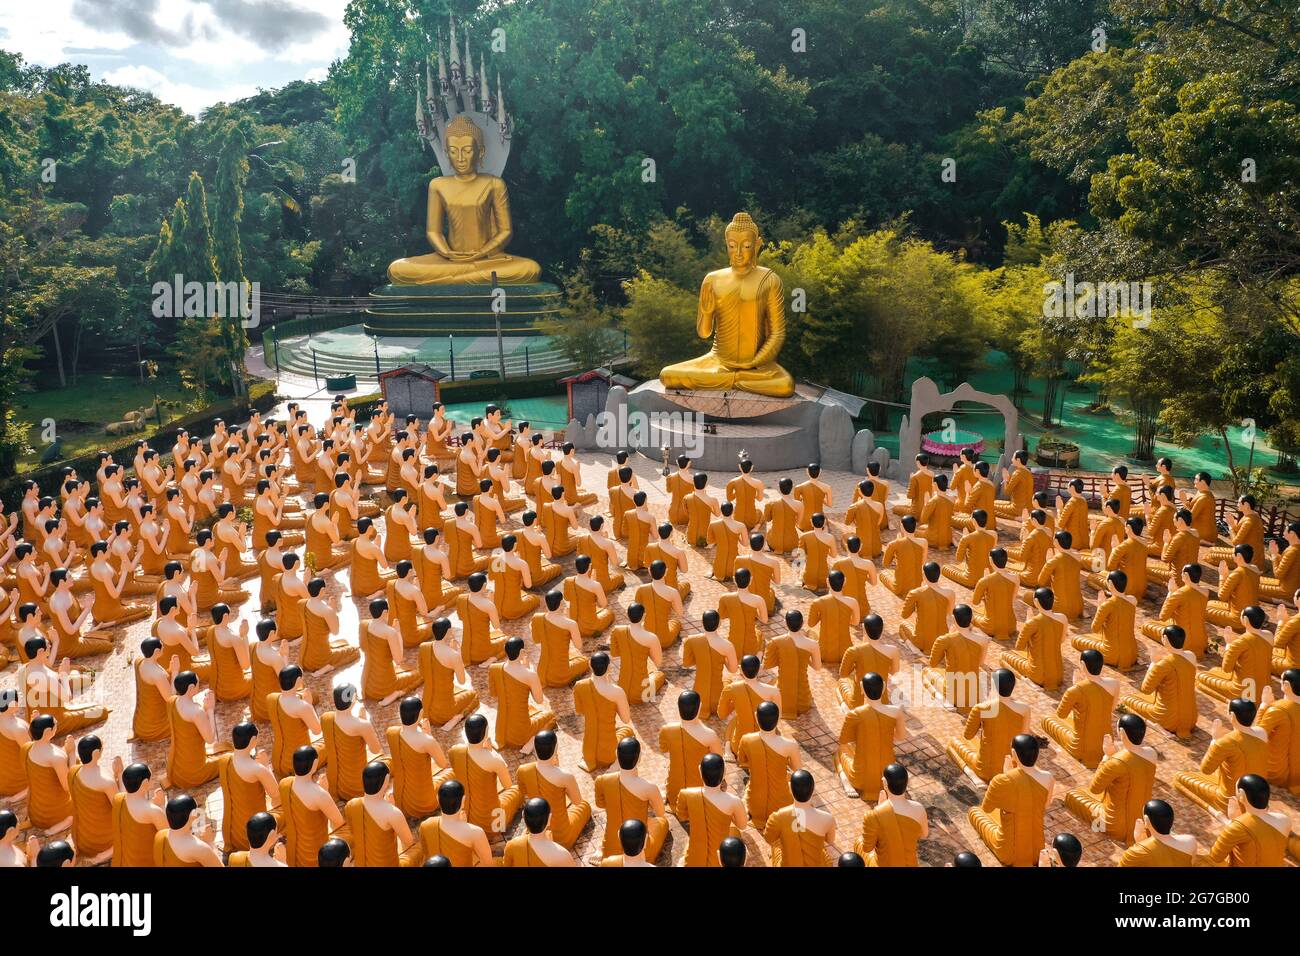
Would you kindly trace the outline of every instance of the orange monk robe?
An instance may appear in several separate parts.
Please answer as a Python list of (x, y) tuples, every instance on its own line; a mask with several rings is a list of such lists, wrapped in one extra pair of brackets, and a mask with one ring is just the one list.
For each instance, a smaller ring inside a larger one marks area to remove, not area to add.
[(626, 538), (628, 531), (626, 524), (627, 513), (636, 510), (633, 501), (633, 489), (629, 486), (619, 485), (609, 489), (608, 500), (612, 533), (615, 539), (622, 540)]
[(135, 819), (128, 807), (128, 796), (124, 791), (113, 795), (111, 802), (113, 847), (112, 867), (148, 867), (153, 865), (153, 842), (158, 830), (152, 819), (141, 822)]
[(753, 553), (738, 558), (736, 562), (736, 570), (744, 569), (749, 571), (751, 576), (748, 590), (752, 593), (761, 597), (764, 601), (769, 615), (775, 610), (776, 597), (774, 587), (775, 570), (768, 562)]
[(181, 697), (175, 697), (169, 703), (169, 717), (171, 732), (171, 742), (167, 755), (168, 785), (185, 789), (197, 788), (216, 778), (219, 771), (220, 756), (208, 754), (206, 742), (195, 723), (182, 717), (179, 708)]
[(1090, 537), (1090, 525), (1088, 515), (1088, 503), (1086, 498), (1072, 496), (1065, 500), (1064, 508), (1059, 509), (1056, 522), (1058, 530), (1070, 531), (1072, 542), (1072, 549), (1081, 550), (1087, 547)]
[(650, 648), (632, 636), (630, 625), (619, 625), (611, 632), (609, 644), (611, 656), (619, 660), (619, 668), (617, 682), (627, 696), (630, 703), (652, 703), (666, 683), (666, 677), (660, 669), (650, 669)]
[(758, 655), (762, 647), (762, 640), (758, 630), (759, 620), (757, 607), (741, 598), (741, 592), (727, 592), (719, 600), (717, 609), (721, 619), (727, 626), (727, 637), (735, 649), (738, 660), (748, 655)]
[(998, 774), (991, 780), (980, 807), (972, 808), (967, 816), (981, 838), (1004, 866), (1034, 867), (1044, 846), (1043, 824), (1046, 804), (1050, 791), (1039, 775), (1032, 772), (1032, 768), (1016, 767), (1008, 772)]
[[(934, 477), (931, 472), (916, 470), (909, 477), (906, 495), (909, 501), (908, 505), (899, 505), (894, 508), (894, 513), (902, 515), (911, 515), (920, 519), (924, 508), (934, 490)], [(872, 479), (875, 489), (885, 484), (887, 496), (887, 485), (882, 478), (877, 477)]]
[(1138, 842), (1127, 848), (1116, 865), (1120, 867), (1148, 868), (1161, 867), (1190, 867), (1195, 865), (1195, 840), (1186, 836), (1182, 838), (1175, 836), (1168, 839), (1180, 841), (1180, 846), (1153, 836)]
[(925, 548), (918, 540), (900, 535), (889, 542), (885, 548), (881, 565), (887, 569), (881, 572), (881, 582), (898, 597), (906, 597), (910, 591), (921, 585), (923, 578), (922, 571), (925, 555)]
[(1085, 678), (1069, 687), (1063, 695), (1055, 713), (1044, 716), (1042, 723), (1045, 733), (1073, 757), (1091, 769), (1096, 768), (1103, 755), (1103, 739), (1110, 731), (1116, 698), (1109, 688), (1098, 681)]
[(773, 867), (822, 867), (829, 866), (826, 837), (805, 826), (802, 814), (807, 812), (793, 804), (775, 811), (769, 815), (763, 831), (764, 840), (771, 846)]
[(286, 862), (291, 866), (318, 866), (320, 849), (330, 837), (329, 818), (319, 810), (302, 802), (294, 791), (294, 777), (279, 781), (279, 805), (282, 811), (285, 836)]
[(1289, 617), (1275, 631), (1273, 637), (1272, 671), (1274, 675), (1281, 676), (1287, 669), (1300, 669), (1300, 613)]
[(1013, 574), (997, 568), (990, 568), (975, 585), (972, 601), (975, 606), (982, 607), (982, 612), (976, 614), (973, 622), (975, 626), (997, 640), (1006, 640), (1015, 636), (1018, 623), (1015, 614), (1015, 599), (1018, 593), (1018, 581)]
[(776, 750), (769, 744), (764, 733), (760, 731), (744, 735), (736, 752), (737, 765), (750, 773), (744, 799), (748, 814), (756, 827), (763, 827), (771, 813), (793, 802), (788, 779), (792, 771), (789, 758)]
[(1225, 703), (1242, 697), (1259, 702), (1263, 689), (1271, 685), (1273, 645), (1268, 638), (1258, 632), (1245, 632), (1232, 638), (1224, 648), (1221, 666), (1209, 668), (1195, 675), (1197, 688), (1201, 693)]
[(1280, 813), (1263, 814), (1255, 811), (1244, 813), (1232, 820), (1219, 834), (1207, 855), (1209, 861), (1215, 864), (1225, 864), (1232, 867), (1284, 867), (1288, 844), (1294, 845), (1295, 839), (1291, 835), (1287, 815)]
[(705, 540), (705, 546), (710, 546), (715, 548), (711, 574), (716, 581), (730, 581), (734, 576), (739, 549), (744, 530), (743, 526), (733, 518), (717, 518), (708, 524)]
[(1064, 668), (1061, 650), (1062, 640), (1067, 628), (1066, 624), (1056, 612), (1050, 614), (1039, 612), (1030, 617), (1021, 628), (1013, 650), (1004, 651), (1001, 656), (1002, 664), (1049, 691), (1057, 689), (1063, 680)]
[(672, 600), (661, 592), (660, 588), (669, 589), (663, 582), (648, 582), (638, 587), (634, 596), (634, 601), (643, 605), (645, 609), (645, 615), (642, 622), (645, 627), (657, 635), (663, 648), (668, 648), (677, 640), (681, 630), (681, 622), (673, 617), (674, 609)]
[(719, 701), (718, 716), (724, 719), (732, 718), (726, 726), (726, 739), (733, 752), (736, 752), (743, 737), (757, 730), (756, 709), (765, 700), (769, 699), (744, 680), (740, 679), (727, 684)]
[(692, 688), (700, 697), (700, 718), (707, 718), (716, 712), (725, 681), (723, 667), (734, 672), (738, 665), (738, 658), (730, 641), (715, 632), (703, 632), (686, 636), (682, 644), (682, 667), (695, 669)]
[(1028, 587), (1036, 587), (1052, 547), (1052, 537), (1047, 529), (1031, 523), (1021, 545), (1008, 548), (1008, 570), (1018, 573), (1021, 585)]
[(1073, 552), (1057, 550), (1045, 561), (1036, 586), (1046, 586), (1053, 590), (1055, 599), (1053, 610), (1071, 620), (1082, 616), (1084, 605), (1081, 584), (1081, 572), (1082, 566), (1078, 558)]
[(1268, 735), (1269, 757), (1267, 780), (1276, 788), (1288, 790), (1294, 794), (1300, 793), (1300, 702), (1292, 699), (1284, 699), (1275, 701), (1262, 709), (1255, 723)]
[(797, 546), (799, 533), (797, 511), (795, 503), (782, 497), (764, 504), (763, 519), (767, 526), (766, 540), (771, 550), (778, 553), (787, 554)]
[(971, 770), (978, 778), (987, 782), (1000, 772), (1006, 757), (1011, 752), (1011, 741), (1015, 735), (1022, 732), (1025, 725), (1025, 712), (1007, 699), (994, 697), (972, 708), (967, 717), (962, 737), (952, 739), (946, 752), (960, 766)]
[(530, 635), (533, 641), (540, 649), (538, 673), (544, 687), (565, 687), (584, 674), (589, 666), (587, 659), (572, 643), (572, 635), (568, 628), (549, 620), (546, 612), (539, 612), (533, 616), (530, 622)]
[[(149, 660), (139, 656), (135, 661), (133, 669), (135, 686), (135, 707), (133, 715), (132, 739), (140, 741), (156, 741), (166, 739), (170, 733), (168, 702), (158, 687), (141, 676), (141, 669)], [(154, 660), (156, 665), (157, 655)]]
[(964, 534), (958, 544), (955, 556), (956, 564), (945, 564), (942, 569), (943, 575), (967, 588), (973, 588), (991, 568), (990, 553), (997, 544), (997, 533), (986, 529), (975, 529)]
[(591, 804), (584, 799), (575, 803), (571, 801), (567, 788), (550, 780), (542, 771), (535, 760), (519, 765), (516, 777), (525, 799), (541, 798), (545, 800), (551, 809), (550, 828), (552, 840), (571, 850), (591, 818)]
[(809, 668), (813, 661), (813, 650), (816, 646), (806, 635), (787, 633), (770, 640), (764, 649), (762, 666), (764, 670), (776, 669), (777, 673), (777, 682), (781, 695), (781, 717), (792, 720), (800, 714), (812, 709), (813, 702), (809, 678)]
[(456, 684), (456, 672), (455, 667), (442, 661), (435, 650), (435, 642), (431, 641), (421, 645), (418, 656), (422, 685), (423, 712), (431, 722), (438, 725), (446, 724), (454, 718), (468, 715), (477, 709), (479, 701), (477, 692), (471, 687), (461, 687)]
[(625, 576), (620, 572), (614, 571), (609, 554), (596, 540), (590, 532), (578, 537), (577, 553), (588, 557), (591, 562), (592, 574), (607, 594), (625, 587)]
[(851, 629), (860, 619), (861, 615), (852, 599), (834, 591), (814, 600), (809, 607), (807, 622), (808, 627), (817, 629), (817, 638), (823, 663), (837, 663), (841, 661), (845, 653), (852, 645)]
[(718, 507), (711, 497), (706, 498), (702, 492), (692, 492), (687, 498), (687, 526), (685, 535), (688, 546), (696, 549), (708, 545), (708, 529)]
[(680, 790), (675, 802), (675, 812), (679, 819), (686, 823), (690, 831), (683, 865), (687, 867), (720, 867), (719, 850), (722, 841), (729, 836), (740, 836), (732, 815), (721, 809), (707, 797), (705, 787), (692, 787)]
[(287, 712), (282, 703), (283, 694), (278, 691), (267, 695), (268, 719), (272, 729), (272, 768), (277, 777), (286, 778), (293, 778), (292, 757), (295, 750), (302, 746), (312, 744), (310, 728), (304, 720)]
[(880, 791), (884, 768), (894, 761), (894, 745), (899, 713), (898, 709), (871, 700), (847, 712), (839, 734), (839, 746), (836, 756), (836, 765), (854, 790), (871, 798)]
[(336, 712), (327, 712), (321, 716), (322, 736), (327, 778), (327, 790), (336, 801), (347, 801), (363, 794), (362, 773), (367, 763), (368, 748), (362, 736), (347, 733), (338, 725)]
[[(569, 577), (563, 582), (562, 591), (568, 607), (569, 616), (577, 622), (580, 634), (585, 638), (597, 636), (610, 626), (614, 620), (614, 613), (612, 609), (601, 606), (597, 592), (590, 587), (584, 586), (577, 578)], [(592, 577), (589, 582), (599, 588), (599, 583)]]
[(903, 622), (899, 626), (900, 635), (919, 649), (923, 654), (928, 654), (936, 637), (946, 632), (951, 606), (949, 596), (927, 582), (906, 593), (901, 613), (901, 618), (909, 618), (915, 615), (915, 628)]
[(829, 570), (829, 559), (832, 553), (833, 541), (828, 532), (811, 531), (800, 533), (798, 540), (799, 546), (804, 551), (803, 568), (801, 583), (805, 589), (817, 592), (826, 589)]
[(1259, 584), (1261, 576), (1255, 568), (1249, 565), (1243, 565), (1231, 569), (1226, 579), (1220, 581), (1216, 599), (1208, 601), (1206, 616), (1209, 621), (1221, 627), (1228, 627), (1239, 632), (1244, 629), (1239, 616), (1246, 607), (1259, 604)]
[(639, 513), (639, 509), (632, 507), (625, 513), (623, 523), (627, 541), (624, 565), (628, 570), (637, 571), (648, 567), (648, 563), (645, 559), (645, 551), (653, 532), (653, 521), (651, 517)]
[(864, 617), (872, 612), (866, 590), (870, 580), (869, 576), (874, 567), (870, 562), (854, 554), (848, 554), (836, 560), (831, 567), (831, 571), (839, 571), (844, 577), (843, 595), (856, 601), (859, 618)]
[(974, 632), (964, 633), (960, 630), (953, 630), (939, 636), (932, 645), (927, 665), (922, 672), (923, 684), (934, 696), (961, 711), (967, 710), (980, 700), (980, 668), (989, 638)]
[(1104, 822), (1105, 833), (1113, 839), (1126, 843), (1131, 842), (1136, 821), (1142, 816), (1144, 804), (1151, 799), (1156, 772), (1155, 752), (1144, 747), (1145, 754), (1122, 747), (1100, 762), (1087, 789), (1075, 789), (1067, 792), (1064, 799), (1065, 807), (1095, 829)]
[(1078, 651), (1096, 650), (1101, 653), (1106, 664), (1121, 671), (1130, 669), (1136, 665), (1138, 658), (1136, 635), (1136, 601), (1126, 595), (1112, 595), (1100, 602), (1095, 613), (1091, 633), (1071, 637), (1071, 645)]
[(422, 844), (417, 840), (404, 850), (399, 849), (398, 838), (394, 830), (383, 828), (370, 812), (365, 798), (357, 797), (348, 801), (343, 810), (349, 834), (349, 844), (353, 865), (357, 867), (416, 867), (423, 861)]
[(762, 494), (761, 488), (755, 485), (755, 481), (742, 474), (728, 481), (725, 490), (727, 500), (733, 502), (733, 517), (747, 528), (752, 530), (762, 519), (762, 509), (760, 505)]
[(1183, 771), (1174, 776), (1174, 788), (1207, 810), (1225, 811), (1241, 777), (1251, 773), (1266, 776), (1268, 771), (1269, 751), (1267, 738), (1262, 730), (1252, 727), (1233, 729), (1211, 742), (1201, 762), (1200, 771)]
[(881, 699), (881, 703), (889, 703), (888, 677), (897, 665), (897, 658), (882, 650), (878, 641), (869, 640), (849, 647), (842, 659), (837, 688), (841, 700), (849, 709), (863, 705), (865, 697), (861, 684), (862, 679), (869, 673), (877, 673), (886, 681)]
[[(235, 770), (233, 754), (225, 754), (220, 758), (219, 777), (223, 808), (221, 828), (223, 845), (226, 850), (250, 850), (247, 834), (246, 824), (253, 815), (268, 811), (267, 793), (260, 779), (246, 780)], [(270, 810), (280, 826), (282, 819), (282, 809), (276, 808)]]
[(395, 659), (388, 639), (374, 632), (370, 621), (361, 621), (359, 627), (359, 642), (362, 654), (362, 686), (363, 696), (368, 699), (381, 700), (419, 685), (421, 678), (419, 672), (401, 667)]
[(1152, 663), (1143, 678), (1138, 693), (1121, 696), (1121, 702), (1125, 708), (1162, 727), (1181, 739), (1189, 738), (1198, 718), (1195, 690), (1196, 663), (1194, 656), (1185, 650), (1177, 650), (1166, 654)]
[(635, 734), (632, 727), (618, 725), (618, 702), (600, 691), (591, 679), (587, 678), (575, 684), (573, 694), (575, 714), (583, 718), (582, 748), (584, 765), (589, 769), (607, 766), (615, 760), (619, 741)]
[(824, 513), (827, 507), (828, 495), (828, 488), (821, 481), (809, 479), (799, 484), (793, 489), (791, 497), (800, 502), (802, 506), (802, 512), (797, 526), (800, 532), (806, 532), (812, 529), (812, 516), (817, 513)]
[(491, 694), (498, 701), (494, 737), (497, 747), (519, 748), (526, 744), (539, 732), (556, 727), (556, 717), (551, 709), (533, 701), (530, 686), (509, 673), (505, 663), (499, 662), (488, 666), (488, 684)]
[(686, 523), (688, 518), (687, 496), (694, 491), (693, 472), (680, 469), (667, 475), (666, 482), (667, 490), (670, 496), (668, 515), (669, 521), (674, 525), (680, 525)]
[(865, 497), (856, 501), (850, 506), (845, 515), (844, 522), (853, 529), (853, 533), (861, 542), (859, 552), (864, 557), (873, 558), (881, 554), (883, 549), (880, 520), (882, 516)]
[(435, 767), (432, 756), (411, 746), (403, 737), (399, 726), (389, 726), (385, 732), (390, 754), (388, 763), (393, 776), (393, 801), (406, 816), (420, 818), (430, 815), (438, 811), (437, 791), (441, 784), (452, 777), (450, 769), (439, 769)]
[(854, 850), (860, 855), (868, 866), (885, 867), (918, 867), (917, 847), (922, 833), (922, 823), (907, 813), (897, 811), (890, 800), (885, 802), (869, 808), (864, 812), (861, 836), (855, 842)]
[(1200, 545), (1199, 539), (1194, 530), (1179, 530), (1168, 539), (1159, 555), (1159, 560), (1147, 559), (1146, 576), (1166, 585), (1181, 583), (1181, 570), (1185, 565), (1198, 562)]
[(658, 740), (659, 749), (668, 759), (668, 769), (665, 789), (667, 806), (671, 811), (677, 806), (678, 796), (684, 789), (703, 786), (700, 763), (704, 756), (713, 751), (707, 742), (701, 740), (680, 723), (670, 723), (661, 727)]
[(1188, 582), (1168, 593), (1162, 605), (1158, 619), (1142, 625), (1142, 633), (1151, 640), (1160, 642), (1164, 628), (1175, 624), (1184, 630), (1184, 649), (1198, 659), (1204, 654), (1208, 643), (1208, 635), (1206, 629), (1206, 610), (1208, 599), (1203, 591)]
[(996, 501), (994, 507), (996, 516), (1000, 518), (1018, 520), (1025, 510), (1032, 508), (1034, 489), (1034, 477), (1030, 469), (1016, 461), (1004, 481), (1002, 490), (1006, 500)]
[(113, 846), (112, 796), (104, 791), (90, 787), (81, 778), (84, 767), (76, 766), (69, 770), (69, 794), (72, 800), (73, 810), (72, 836), (78, 853), (86, 857), (94, 857), (111, 850)]
[(489, 613), (473, 600), (474, 595), (466, 592), (457, 598), (455, 604), (456, 613), (462, 624), (462, 642), (461, 647), (463, 659), (467, 666), (476, 665), (502, 656), (508, 637), (493, 626)]
[(453, 777), (464, 786), (466, 795), (463, 805), (467, 821), (484, 830), (490, 836), (504, 834), (521, 807), (524, 799), (522, 790), (516, 783), (503, 788), (496, 771), (483, 766), (474, 759), (467, 744), (459, 744), (451, 747), (448, 752)]
[(944, 550), (952, 546), (953, 528), (953, 517), (957, 506), (949, 494), (936, 494), (927, 500), (918, 518), (917, 534), (928, 542), (932, 548)]
[(638, 819), (646, 825), (647, 833), (644, 851), (645, 859), (650, 862), (657, 858), (668, 834), (668, 820), (658, 816), (650, 817), (650, 801), (633, 793), (622, 781), (620, 772), (616, 771), (599, 776), (595, 781), (595, 805), (606, 812), (606, 823), (602, 846), (602, 855), (612, 855), (622, 851), (617, 832), (624, 821)]

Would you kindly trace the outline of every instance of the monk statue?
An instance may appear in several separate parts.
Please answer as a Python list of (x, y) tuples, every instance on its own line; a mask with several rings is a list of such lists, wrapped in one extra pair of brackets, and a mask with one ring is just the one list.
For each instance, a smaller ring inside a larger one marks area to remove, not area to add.
[(486, 284), (494, 281), (506, 285), (536, 282), (541, 273), (539, 264), (529, 259), (504, 253), (513, 233), (506, 183), (499, 176), (478, 172), (485, 151), (484, 132), (470, 117), (462, 114), (453, 118), (445, 128), (446, 151), (453, 173), (432, 179), (428, 188), (426, 235), (435, 252), (394, 261), (388, 268), (389, 281), (395, 285)]
[(784, 290), (778, 274), (756, 263), (763, 242), (756, 224), (746, 212), (737, 213), (725, 231), (729, 266), (706, 274), (700, 290), (696, 329), (700, 338), (713, 338), (713, 346), (706, 355), (661, 369), (660, 380), (665, 389), (704, 390), (738, 390), (785, 399), (794, 393), (794, 378), (775, 362), (786, 336)]

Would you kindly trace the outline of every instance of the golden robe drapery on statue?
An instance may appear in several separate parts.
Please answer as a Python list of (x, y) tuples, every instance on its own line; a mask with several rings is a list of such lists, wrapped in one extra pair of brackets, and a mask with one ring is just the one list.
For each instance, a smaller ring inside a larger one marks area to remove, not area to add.
[(706, 275), (701, 286), (697, 316), (697, 334), (702, 338), (713, 337), (712, 349), (701, 357), (662, 368), (659, 378), (664, 388), (688, 390), (738, 390), (785, 399), (794, 393), (794, 380), (776, 361), (786, 336), (784, 287), (777, 273), (756, 263), (762, 241), (756, 225), (748, 213), (737, 213), (725, 231), (730, 265)]

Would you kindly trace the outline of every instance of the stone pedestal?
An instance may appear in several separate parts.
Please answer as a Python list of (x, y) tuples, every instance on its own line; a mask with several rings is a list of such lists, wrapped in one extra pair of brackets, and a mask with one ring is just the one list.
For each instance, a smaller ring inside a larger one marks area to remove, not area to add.
[(435, 334), (463, 334), (482, 335), (495, 333), (499, 307), (502, 332), (513, 335), (540, 335), (533, 324), (536, 320), (559, 316), (563, 307), (562, 291), (552, 283), (539, 282), (500, 286), (504, 296), (495, 296), (493, 287), (487, 284), (430, 285), (409, 286), (387, 285), (372, 292), (364, 324), (366, 334), (385, 336), (427, 336)]
[(734, 471), (742, 452), (755, 463), (756, 471), (765, 472), (801, 468), (814, 461), (831, 470), (846, 470), (850, 467), (854, 432), (851, 417), (843, 406), (822, 400), (824, 390), (801, 382), (791, 398), (774, 398), (742, 392), (667, 390), (657, 379), (641, 385), (628, 394), (626, 445), (657, 461), (662, 461), (664, 445), (668, 447), (670, 460), (683, 453), (691, 457), (697, 469), (727, 473)]

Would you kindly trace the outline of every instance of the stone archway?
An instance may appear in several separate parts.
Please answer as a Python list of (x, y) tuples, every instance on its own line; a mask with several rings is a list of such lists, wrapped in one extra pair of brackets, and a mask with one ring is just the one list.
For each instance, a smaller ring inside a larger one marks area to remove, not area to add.
[(951, 392), (941, 393), (936, 383), (928, 377), (922, 377), (913, 382), (909, 410), (902, 420), (899, 436), (899, 470), (908, 475), (915, 469), (915, 459), (921, 448), (921, 424), (925, 416), (934, 412), (951, 410), (957, 402), (967, 401), (979, 403), (991, 407), (1002, 414), (1004, 421), (1004, 439), (1002, 452), (994, 476), (995, 485), (1000, 483), (1001, 469), (1009, 466), (1011, 453), (1020, 448), (1023, 438), (1018, 429), (1019, 411), (1007, 395), (980, 392), (965, 381)]

